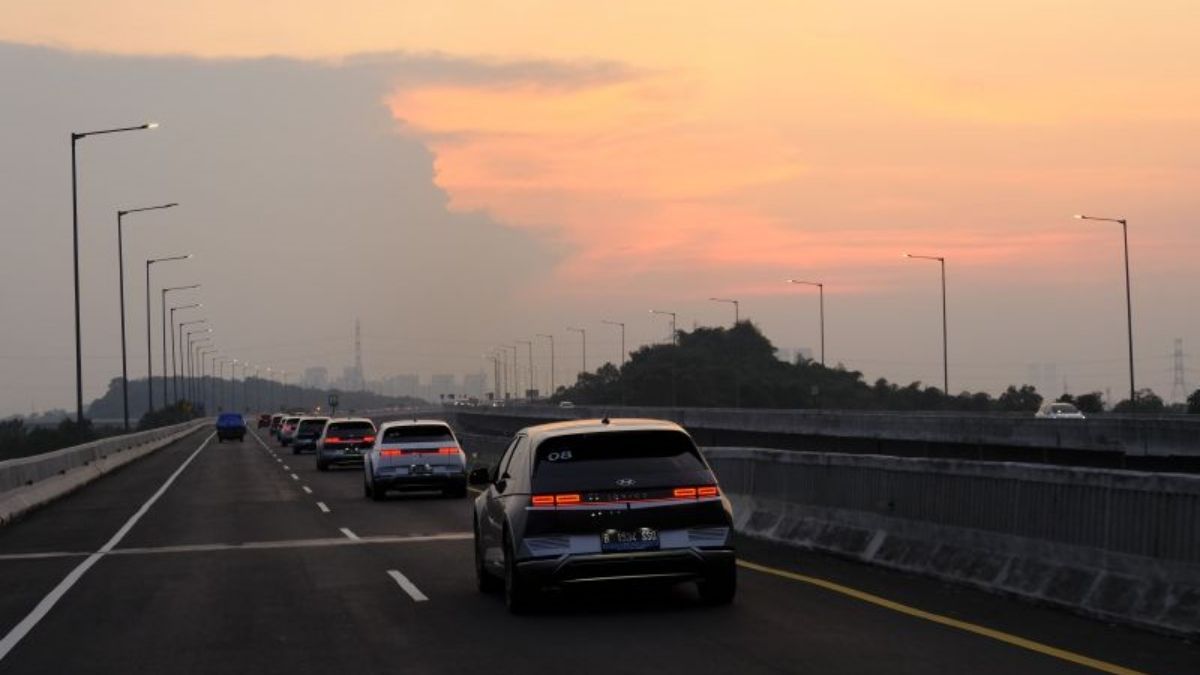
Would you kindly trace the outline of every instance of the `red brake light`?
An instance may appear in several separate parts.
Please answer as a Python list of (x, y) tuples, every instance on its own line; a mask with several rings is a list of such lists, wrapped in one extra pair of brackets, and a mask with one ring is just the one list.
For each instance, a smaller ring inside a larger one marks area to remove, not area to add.
[(719, 495), (719, 489), (715, 486), (704, 486), (697, 489), (697, 493), (698, 497), (714, 497)]
[(532, 504), (536, 506), (549, 506), (554, 504), (554, 495), (536, 495), (532, 497)]
[(563, 493), (565, 494), (545, 495), (534, 495), (531, 500), (534, 506), (568, 505), (581, 503), (582, 499), (580, 493)]
[(697, 488), (691, 487), (687, 488), (675, 488), (673, 491), (673, 496), (677, 498), (695, 498), (697, 495)]
[(369, 435), (371, 436), (364, 436), (362, 439), (363, 442), (372, 443), (374, 443), (376, 437), (373, 435)]
[(438, 454), (448, 455), (449, 454), (458, 454), (460, 451), (460, 449), (456, 447), (443, 447), (438, 449)]
[(577, 504), (581, 502), (581, 495), (577, 493), (572, 493), (570, 494), (559, 494), (554, 496), (556, 505), (561, 504)]
[(327, 437), (324, 442), (327, 443), (341, 443), (342, 439), (339, 437)]
[(380, 451), (381, 456), (387, 457), (400, 456), (404, 455), (404, 451), (399, 449), (386, 449)]

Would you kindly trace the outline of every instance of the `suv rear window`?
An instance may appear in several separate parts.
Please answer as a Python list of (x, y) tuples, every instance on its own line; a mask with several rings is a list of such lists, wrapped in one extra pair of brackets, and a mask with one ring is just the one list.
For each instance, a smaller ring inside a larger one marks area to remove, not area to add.
[(444, 425), (411, 425), (387, 428), (382, 439), (382, 444), (407, 442), (414, 443), (430, 443), (455, 442), (450, 429)]
[(326, 431), (327, 435), (336, 435), (356, 438), (373, 434), (375, 430), (372, 424), (368, 422), (331, 422)]
[(533, 469), (533, 480), (540, 485), (565, 486), (578, 481), (593, 485), (613, 485), (615, 480), (636, 477), (640, 480), (662, 480), (670, 482), (675, 478), (695, 477), (696, 472), (707, 473), (707, 468), (689, 437), (677, 431), (629, 431), (574, 435), (548, 439), (537, 447)]
[(308, 433), (317, 432), (319, 433), (324, 427), (328, 420), (322, 419), (314, 419), (312, 420), (305, 420), (301, 421), (298, 430), (298, 432)]

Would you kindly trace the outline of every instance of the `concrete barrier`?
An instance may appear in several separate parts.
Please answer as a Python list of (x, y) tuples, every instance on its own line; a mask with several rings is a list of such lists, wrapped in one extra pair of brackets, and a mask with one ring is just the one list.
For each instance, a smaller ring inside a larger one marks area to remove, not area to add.
[(516, 406), (501, 408), (454, 408), (452, 413), (465, 422), (501, 424), (508, 418), (521, 425), (576, 418), (612, 416), (665, 419), (677, 422), (708, 444), (721, 444), (724, 436), (751, 435), (786, 439), (786, 447), (821, 450), (820, 440), (852, 440), (856, 450), (886, 454), (912, 454), (891, 452), (903, 446), (950, 445), (977, 448), (1048, 450), (1119, 454), (1130, 457), (1200, 457), (1200, 416), (1176, 415), (1169, 416), (1107, 415), (1081, 420), (1036, 419), (1032, 414), (994, 414), (828, 410), (804, 410), (583, 406), (566, 409), (548, 406)]
[(213, 423), (212, 419), (201, 419), (151, 430), (106, 438), (84, 444), (37, 455), (0, 462), (0, 525), (8, 523), (26, 513), (85, 485), (111, 471), (148, 454)]
[(1200, 634), (1200, 477), (1006, 463), (816, 453), (742, 448), (705, 448), (705, 453), (735, 506), (736, 528), (743, 534), (1040, 601), (1101, 618), (1189, 636)]

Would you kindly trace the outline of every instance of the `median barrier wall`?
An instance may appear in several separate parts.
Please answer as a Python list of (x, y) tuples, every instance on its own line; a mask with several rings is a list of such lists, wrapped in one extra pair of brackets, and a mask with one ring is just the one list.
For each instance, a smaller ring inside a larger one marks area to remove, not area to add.
[(201, 419), (146, 431), (110, 437), (75, 446), (40, 454), (0, 462), (0, 524), (6, 523), (29, 511), (80, 487), (114, 469), (167, 445), (214, 422), (210, 419)]
[(1200, 477), (1004, 463), (801, 452), (744, 448), (705, 448), (705, 453), (735, 506), (736, 528), (745, 535), (855, 558), (861, 561), (928, 575), (1069, 608), (1093, 616), (1191, 636), (1200, 633)]

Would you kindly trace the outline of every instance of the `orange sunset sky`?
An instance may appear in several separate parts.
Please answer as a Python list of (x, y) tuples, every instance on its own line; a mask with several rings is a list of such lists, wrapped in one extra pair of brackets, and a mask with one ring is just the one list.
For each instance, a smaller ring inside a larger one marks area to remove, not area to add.
[[(1140, 313), (1148, 328), (1145, 359), (1166, 351), (1169, 338), (1198, 333), (1196, 319), (1166, 324), (1196, 292), (1196, 216), (1200, 208), (1200, 5), (1194, 0), (1081, 0), (781, 2), (643, 2), (314, 0), (41, 1), (0, 3), (0, 41), (106, 54), (224, 59), (277, 56), (335, 64), (396, 51), (500, 63), (530, 61), (557, 64), (576, 75), (445, 82), (397, 78), (378, 98), (394, 120), (393, 133), (418, 140), (432, 151), (436, 180), (453, 211), (481, 211), (564, 252), (552, 273), (557, 284), (528, 291), (533, 298), (670, 297), (738, 294), (750, 306), (797, 294), (781, 280), (795, 275), (823, 279), (830, 295), (890, 298), (896, 291), (932, 293), (931, 270), (900, 258), (904, 251), (944, 255), (985, 306), (1009, 290), (1035, 297), (1072, 284), (1070, 293), (1110, 294), (1120, 290), (1119, 239), (1111, 229), (1070, 219), (1077, 211), (1131, 218)], [(691, 322), (718, 323), (724, 308), (697, 309)], [(1086, 356), (1120, 356), (1121, 334)], [(783, 343), (812, 344), (811, 332), (781, 333)], [(784, 317), (763, 311), (760, 321), (783, 332)], [(1119, 312), (1121, 295), (1096, 310)], [(973, 304), (959, 285), (956, 306)], [(868, 354), (861, 344), (846, 356)]]

